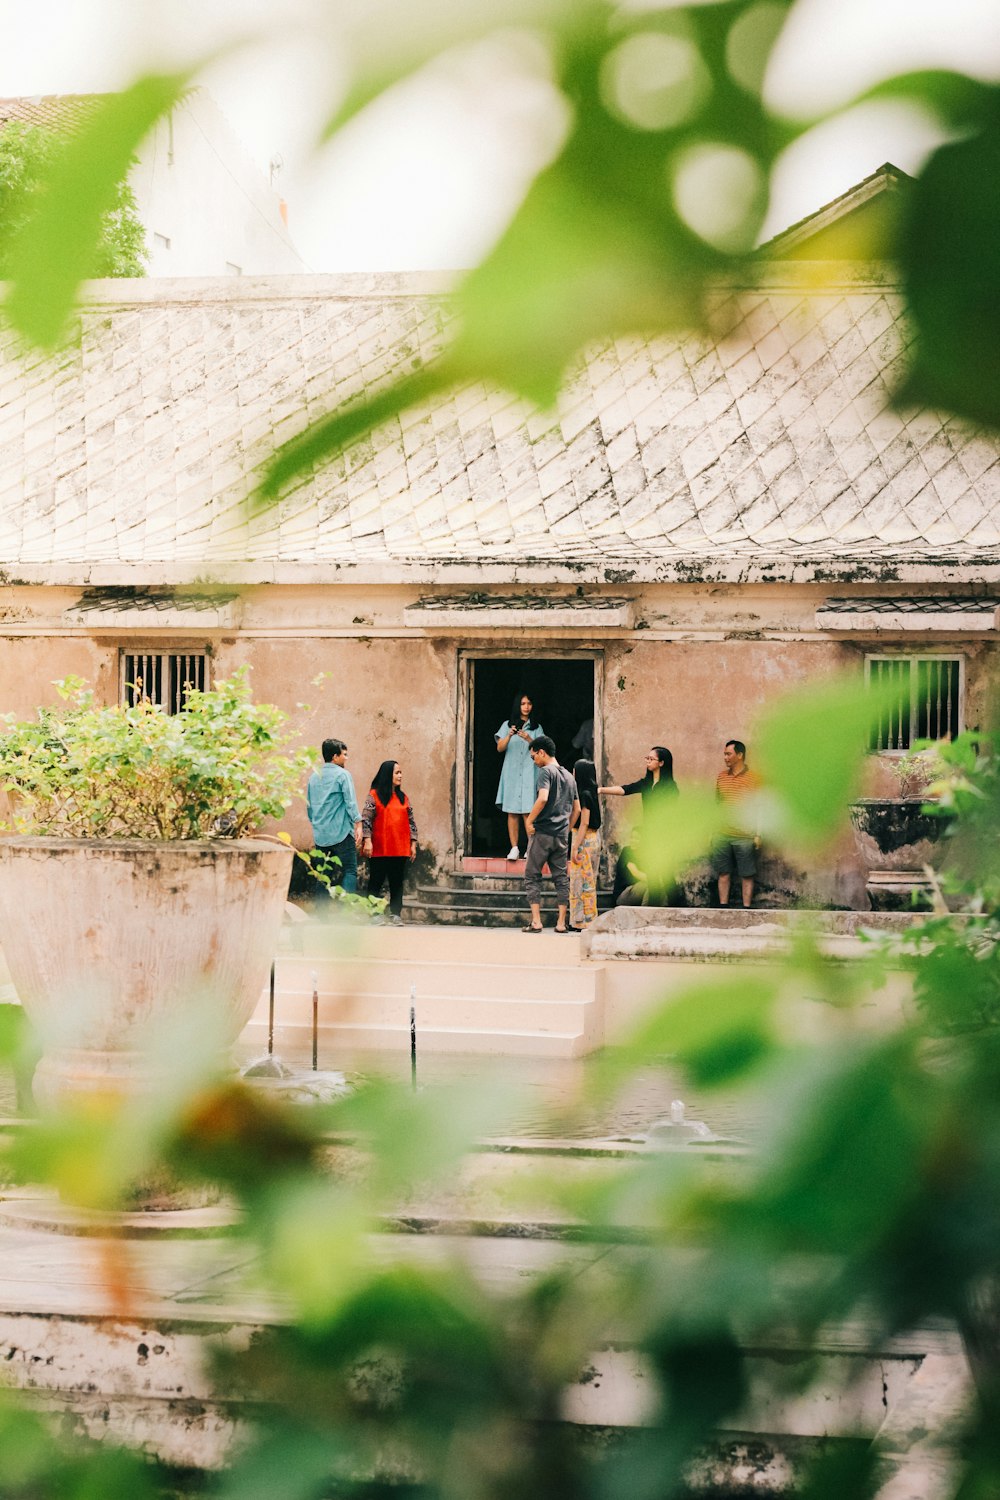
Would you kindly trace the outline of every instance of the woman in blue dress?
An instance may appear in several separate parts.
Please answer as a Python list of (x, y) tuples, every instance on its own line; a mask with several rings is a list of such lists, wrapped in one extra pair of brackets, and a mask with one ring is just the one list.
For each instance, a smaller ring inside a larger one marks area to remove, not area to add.
[(521, 693), (515, 698), (510, 715), (495, 735), (498, 753), (504, 756), (496, 803), (507, 815), (510, 849), (506, 859), (515, 860), (520, 857), (519, 845), (520, 823), (534, 804), (536, 797), (536, 769), (529, 755), (529, 748), (533, 740), (543, 734), (543, 728), (534, 717), (532, 701), (527, 694)]

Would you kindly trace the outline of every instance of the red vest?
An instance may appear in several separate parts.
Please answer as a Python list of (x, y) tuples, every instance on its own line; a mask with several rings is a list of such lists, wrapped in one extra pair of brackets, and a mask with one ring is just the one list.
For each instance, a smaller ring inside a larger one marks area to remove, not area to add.
[(372, 794), (376, 810), (372, 832), (372, 852), (374, 857), (409, 857), (411, 850), (411, 839), (409, 821), (409, 803), (407, 798), (401, 803), (395, 795), (391, 796), (388, 807), (384, 806), (373, 789)]

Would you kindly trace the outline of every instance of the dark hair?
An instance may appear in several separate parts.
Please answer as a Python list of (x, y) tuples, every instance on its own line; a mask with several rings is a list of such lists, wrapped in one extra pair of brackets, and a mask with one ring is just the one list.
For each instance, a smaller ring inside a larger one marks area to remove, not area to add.
[(732, 739), (726, 741), (725, 748), (732, 747), (738, 755), (745, 757), (746, 753), (746, 745), (740, 740)]
[(348, 748), (344, 742), (336, 738), (328, 738), (323, 741), (321, 749), (324, 762), (329, 763), (333, 761), (336, 756), (340, 754)]
[(582, 757), (574, 763), (573, 773), (578, 790), (581, 794), (590, 793), (596, 796), (598, 789), (595, 763), (591, 760)]
[[(655, 752), (661, 763), (661, 772), (660, 779), (669, 782), (673, 782), (673, 760), (672, 753), (667, 747), (660, 745), (654, 745), (650, 748)], [(653, 770), (647, 770), (644, 780), (648, 782), (653, 782)]]
[(533, 751), (539, 750), (544, 752), (550, 756), (555, 756), (556, 750), (555, 742), (548, 735), (540, 735), (534, 739), (529, 749)]
[(371, 787), (383, 807), (387, 807), (394, 793), (400, 802), (406, 802), (401, 787), (394, 787), (392, 778), (397, 762), (394, 758), (382, 762), (371, 782)]
[(538, 719), (535, 713), (532, 695), (525, 691), (521, 691), (515, 696), (507, 722), (513, 726), (517, 726), (522, 723), (521, 714), (521, 700), (526, 697), (532, 704), (532, 710), (528, 718), (524, 723), (527, 728), (540, 728)]

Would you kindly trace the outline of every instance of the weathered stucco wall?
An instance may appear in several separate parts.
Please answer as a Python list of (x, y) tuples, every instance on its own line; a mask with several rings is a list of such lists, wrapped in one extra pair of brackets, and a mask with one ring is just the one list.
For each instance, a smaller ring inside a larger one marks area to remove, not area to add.
[[(635, 779), (643, 774), (645, 753), (651, 744), (664, 744), (673, 752), (675, 775), (682, 793), (700, 782), (710, 785), (723, 766), (722, 751), (726, 740), (739, 737), (748, 745), (748, 764), (754, 761), (754, 726), (762, 711), (785, 691), (814, 677), (828, 676), (858, 661), (855, 648), (834, 642), (732, 640), (719, 642), (646, 641), (614, 647), (606, 653), (605, 727), (606, 773), (612, 783)], [(794, 893), (825, 904), (850, 905), (859, 903), (864, 884), (849, 835), (834, 850), (811, 864), (789, 859), (787, 851), (767, 849), (767, 880), (786, 896)], [(621, 842), (638, 811), (637, 800), (607, 799), (609, 835)]]
[(33, 717), (38, 706), (58, 703), (58, 695), (53, 684), (55, 680), (74, 675), (84, 678), (96, 691), (100, 701), (113, 701), (117, 693), (117, 651), (91, 639), (25, 635), (12, 637), (0, 636), (0, 712), (11, 712), (22, 718)]
[[(381, 760), (393, 758), (400, 762), (419, 828), (421, 847), (439, 862), (451, 856), (456, 706), (456, 664), (453, 644), (422, 639), (226, 640), (219, 644), (216, 655), (216, 672), (225, 675), (244, 663), (251, 665), (254, 697), (276, 703), (292, 716), (304, 742), (316, 749), (328, 735), (344, 739), (349, 748), (348, 764), (361, 801)], [(285, 823), (296, 842), (308, 848), (312, 840), (303, 804), (298, 802)]]
[[(139, 631), (112, 610), (97, 628), (74, 613), (80, 590), (25, 586), (0, 589), (0, 710), (30, 715), (39, 702), (54, 701), (53, 679), (73, 672), (88, 679), (105, 702), (118, 695), (118, 649), (210, 650), (214, 678), (249, 663), (255, 697), (276, 702), (290, 714), (303, 741), (316, 751), (325, 735), (338, 734), (350, 744), (349, 765), (362, 795), (382, 758), (399, 758), (420, 826), (425, 874), (446, 873), (463, 850), (455, 841), (456, 812), (465, 793), (459, 656), (508, 656), (526, 663), (568, 651), (594, 656), (603, 711), (603, 776), (612, 782), (638, 778), (650, 743), (670, 746), (681, 790), (717, 775), (726, 738), (744, 738), (753, 763), (756, 718), (776, 697), (799, 682), (853, 668), (861, 685), (864, 655), (873, 652), (958, 654), (965, 660), (965, 724), (986, 724), (1000, 665), (1000, 641), (893, 634), (838, 637), (816, 627), (816, 608), (831, 591), (820, 585), (661, 585), (607, 587), (602, 592), (629, 599), (635, 628), (594, 631), (544, 628), (544, 611), (519, 611), (519, 592), (513, 585), (495, 592), (512, 610), (510, 629), (415, 627), (404, 613), (427, 589), (396, 583), (364, 588), (350, 585), (249, 587), (234, 597), (232, 626), (209, 628), (195, 610)], [(862, 882), (848, 836), (842, 845), (807, 868), (771, 850), (770, 859), (786, 891), (841, 905), (859, 900)], [(636, 804), (608, 803), (608, 842), (623, 834)], [(285, 824), (297, 843), (308, 846), (311, 834), (302, 803), (296, 805)]]

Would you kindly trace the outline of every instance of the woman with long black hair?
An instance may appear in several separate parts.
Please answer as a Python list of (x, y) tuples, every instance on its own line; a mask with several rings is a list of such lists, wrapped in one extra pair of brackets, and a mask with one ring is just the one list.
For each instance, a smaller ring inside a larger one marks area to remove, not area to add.
[(371, 783), (371, 788), (361, 812), (363, 852), (370, 860), (367, 894), (374, 897), (381, 896), (384, 885), (388, 882), (390, 922), (402, 926), (402, 901), (406, 867), (416, 856), (417, 830), (410, 801), (401, 787), (402, 774), (400, 764), (391, 759), (382, 762)]
[[(637, 794), (641, 796), (644, 819), (651, 809), (662, 805), (663, 800), (676, 797), (679, 792), (673, 774), (673, 759), (671, 751), (663, 745), (653, 745), (645, 756), (646, 770), (642, 779), (621, 785), (599, 786), (599, 795), (626, 796)], [(634, 865), (639, 851), (634, 847), (622, 848), (616, 867), (614, 887), (615, 904), (634, 881), (628, 866)], [(651, 904), (666, 904), (664, 900), (653, 901), (654, 892), (649, 892)]]
[(532, 701), (528, 694), (522, 692), (516, 696), (509, 715), (495, 735), (497, 750), (504, 758), (495, 804), (507, 815), (510, 848), (506, 858), (513, 861), (519, 858), (520, 825), (535, 802), (537, 777), (536, 769), (530, 755), (530, 745), (544, 732), (535, 715)]

